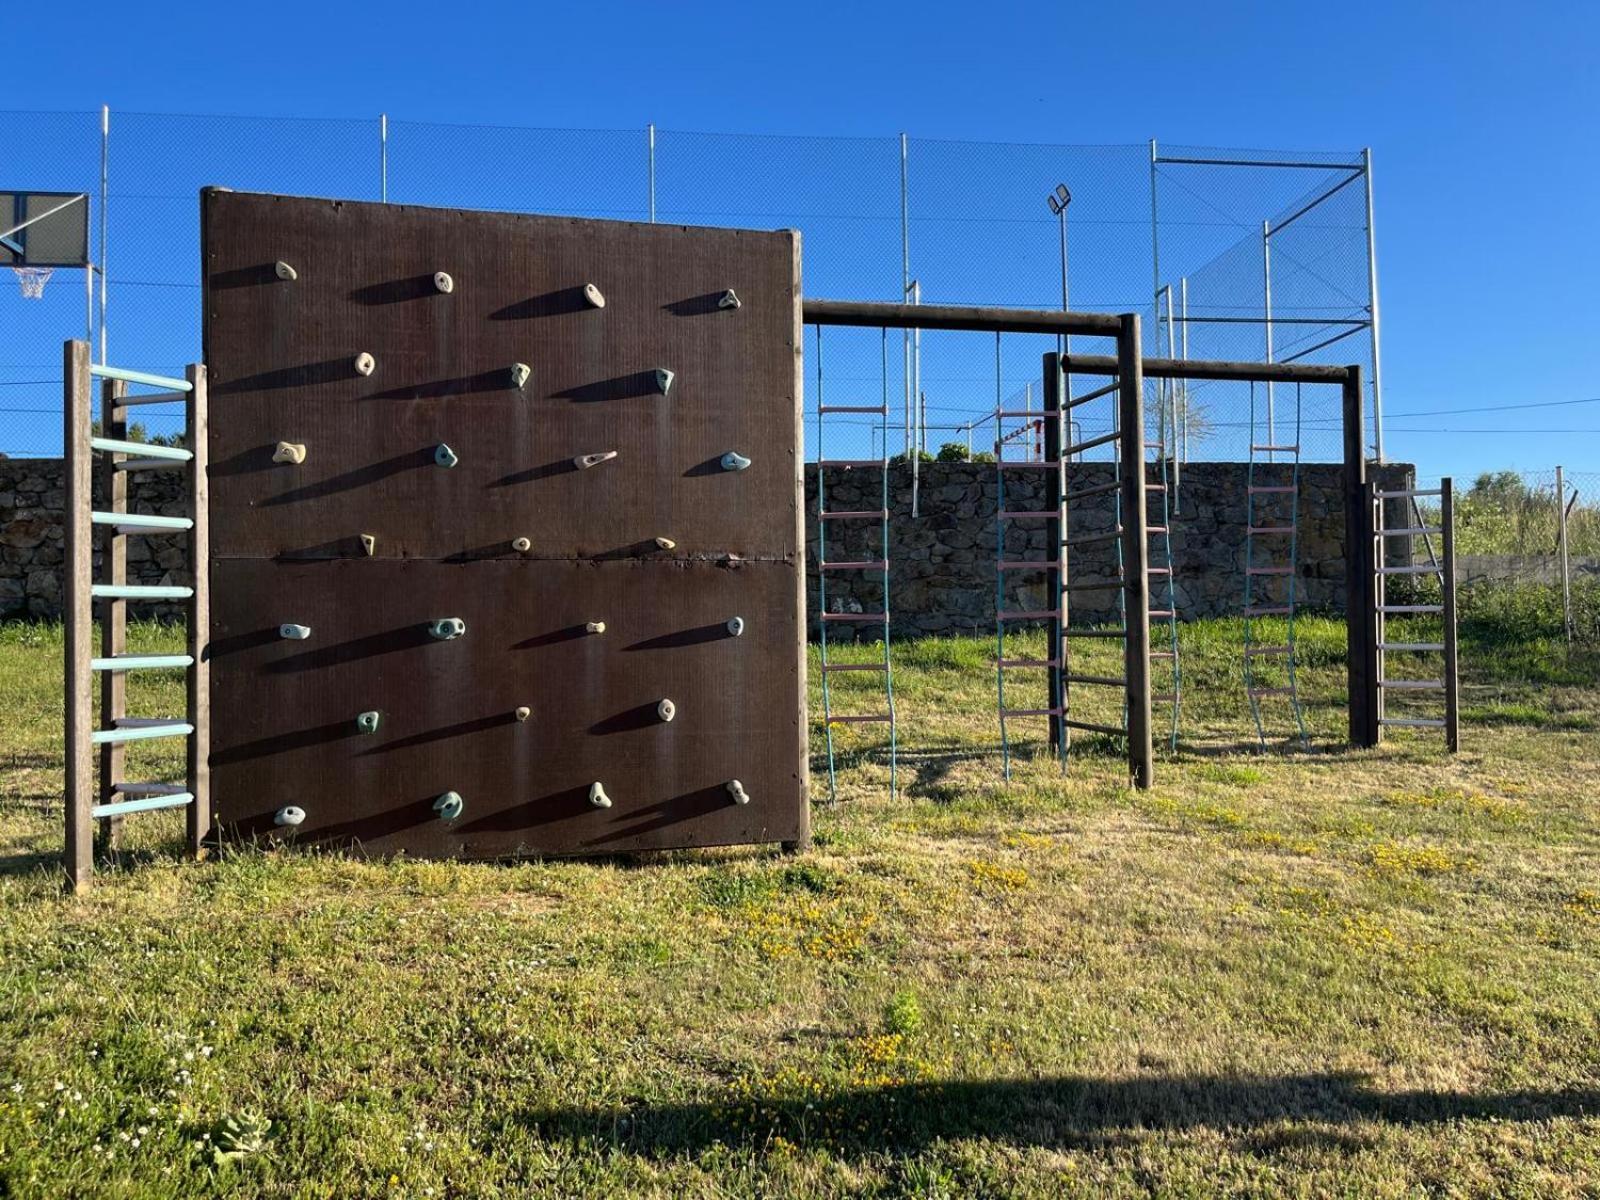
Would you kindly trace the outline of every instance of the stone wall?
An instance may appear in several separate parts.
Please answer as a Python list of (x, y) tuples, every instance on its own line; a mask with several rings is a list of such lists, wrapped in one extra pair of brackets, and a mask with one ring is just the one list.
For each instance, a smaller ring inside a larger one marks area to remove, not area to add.
[[(994, 616), (997, 482), (993, 465), (941, 463), (922, 466), (919, 517), (911, 518), (911, 471), (904, 465), (890, 468), (891, 605), (895, 635), (991, 632)], [(1241, 464), (1200, 463), (1185, 467), (1178, 512), (1171, 521), (1176, 610), (1185, 617), (1233, 614), (1243, 603), (1247, 468)], [(58, 618), (61, 606), (63, 467), (59, 459), (0, 460), (0, 617)], [(1297, 587), (1300, 601), (1313, 608), (1342, 611), (1344, 575), (1342, 468), (1318, 463), (1301, 468)], [(129, 538), (129, 580), (141, 584), (190, 584), (181, 536)], [(828, 471), (829, 510), (875, 510), (881, 507), (881, 470), (873, 467)], [(877, 521), (834, 520), (827, 529), (829, 561), (877, 560), (882, 557)], [(881, 587), (875, 572), (829, 571), (828, 600), (831, 611), (880, 611)], [(134, 476), (131, 509), (173, 515), (183, 514), (181, 471)], [(1109, 530), (1114, 520), (1114, 497), (1108, 493), (1075, 504), (1069, 530), (1074, 537)], [(1007, 521), (1006, 559), (1043, 558), (1046, 554), (1044, 521)], [(1043, 506), (1043, 472), (1007, 471), (1006, 509), (1037, 509)], [(1073, 554), (1074, 581), (1105, 580), (1115, 565), (1114, 546), (1103, 544)], [(1035, 609), (1049, 607), (1036, 573), (1008, 572), (1006, 606)], [(806, 481), (808, 583), (814, 611), (817, 584), (816, 471), (811, 466)], [(1087, 620), (1110, 616), (1113, 591), (1074, 593), (1072, 611)], [(1074, 465), (1070, 487), (1076, 489), (1111, 481), (1109, 463)], [(1289, 497), (1258, 496), (1258, 519), (1275, 525)], [(1386, 489), (1401, 488), (1414, 472), (1408, 465), (1390, 465), (1378, 476)], [(171, 615), (179, 610), (173, 605), (134, 605), (133, 615)], [(1152, 579), (1153, 607), (1165, 607), (1164, 580)], [(1151, 492), (1151, 524), (1160, 524), (1161, 493)], [(1391, 525), (1410, 524), (1395, 512)]]

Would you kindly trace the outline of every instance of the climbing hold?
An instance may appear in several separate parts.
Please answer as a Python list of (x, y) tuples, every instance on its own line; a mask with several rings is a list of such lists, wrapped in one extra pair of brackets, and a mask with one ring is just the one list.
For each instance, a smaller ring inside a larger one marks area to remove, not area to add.
[(291, 805), (279, 809), (274, 815), (274, 824), (281, 827), (293, 827), (302, 824), (307, 816), (305, 812), (301, 807)]
[(594, 283), (586, 283), (583, 287), (584, 299), (589, 306), (597, 309), (605, 307), (606, 301), (604, 296)]
[(598, 808), (610, 808), (612, 804), (611, 798), (607, 795), (601, 782), (595, 781), (589, 789), (589, 800), (592, 805)]
[(654, 383), (657, 391), (664, 397), (668, 394), (675, 379), (675, 373), (667, 368), (656, 368), (654, 372)]
[(440, 271), (433, 274), (433, 282), (437, 291), (441, 293), (449, 293), (453, 291), (454, 284), (452, 276), (446, 272)]
[(282, 463), (298, 465), (304, 462), (306, 457), (306, 446), (301, 444), (279, 441), (272, 456), (273, 463)]
[(510, 370), (513, 386), (519, 390), (523, 388), (531, 378), (531, 368), (528, 364), (517, 362), (512, 365)]
[(746, 805), (750, 802), (750, 798), (740, 780), (735, 779), (729, 781), (726, 785), (726, 789), (735, 803), (741, 805)]
[(311, 627), (299, 624), (286, 623), (279, 626), (280, 638), (288, 640), (307, 640), (311, 635)]
[(741, 636), (745, 629), (745, 622), (743, 618), (735, 615), (726, 622), (726, 629), (731, 636), (736, 637)]
[(462, 815), (464, 804), (462, 797), (456, 791), (447, 791), (436, 798), (432, 806), (434, 811), (438, 813), (443, 821), (450, 822), (456, 820)]
[(364, 552), (369, 557), (375, 555), (376, 540), (375, 535), (364, 533), (359, 535), (361, 544)]
[(444, 468), (452, 468), (458, 464), (460, 458), (447, 444), (441, 443), (436, 449), (433, 456), (435, 464)]
[(463, 619), (456, 617), (451, 617), (433, 620), (428, 626), (429, 635), (438, 640), (453, 640), (464, 635), (466, 631), (466, 624)]
[(575, 466), (579, 469), (586, 469), (618, 457), (618, 451), (612, 450), (576, 456), (573, 461)]
[(531, 539), (525, 536), (514, 538), (511, 544), (512, 548), (519, 553), (528, 553), (532, 547)]
[(356, 356), (353, 363), (355, 371), (361, 376), (369, 376), (374, 372), (376, 364), (375, 359), (370, 353), (362, 352)]
[(280, 260), (275, 262), (274, 267), (275, 274), (279, 280), (288, 281), (294, 281), (297, 277), (297, 272), (291, 265), (286, 262)]
[(592, 634), (600, 634), (604, 633), (606, 629), (606, 625), (604, 621), (588, 621), (585, 626), (586, 632)]
[(526, 722), (531, 716), (531, 708), (528, 706), (518, 706), (514, 711), (515, 719), (519, 722)]
[(740, 301), (733, 289), (728, 289), (722, 294), (717, 303), (717, 307), (724, 310), (733, 309), (737, 309), (742, 306)]
[(662, 722), (671, 722), (676, 714), (676, 706), (670, 698), (663, 698), (656, 706), (657, 715)]
[(376, 711), (365, 711), (358, 715), (355, 722), (359, 732), (365, 734), (372, 734), (378, 730), (380, 722), (380, 713)]
[(722, 456), (720, 464), (724, 471), (742, 471), (752, 465), (752, 460), (734, 451), (729, 451)]
[(671, 538), (657, 536), (654, 540), (655, 545), (660, 549), (669, 551), (676, 548), (677, 543)]

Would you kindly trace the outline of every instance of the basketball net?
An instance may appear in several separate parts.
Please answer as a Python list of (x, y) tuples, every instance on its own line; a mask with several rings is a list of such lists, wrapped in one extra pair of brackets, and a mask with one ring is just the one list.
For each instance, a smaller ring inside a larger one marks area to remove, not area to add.
[(29, 299), (41, 299), (45, 286), (53, 272), (53, 268), (29, 266), (13, 266), (12, 269), (17, 276), (22, 296)]

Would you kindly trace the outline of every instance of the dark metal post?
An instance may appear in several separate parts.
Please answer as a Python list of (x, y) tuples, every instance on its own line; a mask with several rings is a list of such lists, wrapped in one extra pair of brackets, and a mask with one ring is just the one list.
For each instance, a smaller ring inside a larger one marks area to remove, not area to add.
[[(115, 526), (102, 526), (100, 531), (101, 573), (104, 582), (114, 586), (126, 585), (127, 537)], [(101, 656), (109, 658), (125, 653), (127, 600), (114, 596), (101, 602)], [(126, 406), (121, 402), (128, 386), (122, 380), (106, 380), (102, 382), (101, 425), (103, 437), (127, 440)], [(122, 512), (128, 509), (129, 472), (116, 470), (116, 462), (125, 456), (102, 454), (98, 466), (102, 500), (107, 511)], [(126, 714), (126, 672), (106, 671), (99, 675), (101, 728), (113, 729)], [(98, 793), (100, 803), (112, 803), (114, 787), (124, 779), (125, 747), (122, 743), (110, 743), (100, 746)], [(107, 817), (97, 831), (102, 845), (109, 851), (121, 847), (122, 817)]]
[(1064, 672), (1065, 664), (1064, 612), (1067, 563), (1065, 546), (1063, 437), (1062, 420), (1062, 378), (1059, 355), (1052, 352), (1043, 354), (1043, 453), (1045, 462), (1055, 464), (1045, 475), (1044, 507), (1056, 515), (1045, 521), (1047, 557), (1054, 565), (1047, 575), (1054, 615), (1050, 623), (1051, 634), (1046, 658), (1054, 665), (1047, 668), (1049, 681), (1049, 739), (1052, 749), (1059, 753), (1064, 750), (1066, 733), (1062, 718), (1065, 702)]
[(1345, 551), (1349, 741), (1355, 748), (1378, 745), (1378, 643), (1373, 511), (1368, 491), (1361, 370), (1358, 366), (1349, 366), (1342, 384), (1343, 416)]
[(1447, 476), (1441, 482), (1442, 569), (1441, 573), (1442, 591), (1446, 741), (1449, 752), (1456, 753), (1460, 749), (1459, 726), (1459, 683), (1456, 596), (1456, 563), (1454, 537), (1453, 480)]
[(86, 341), (67, 341), (64, 347), (63, 448), (65, 467), (63, 590), (65, 627), (64, 678), (65, 773), (65, 862), (69, 886), (76, 892), (88, 886), (93, 868), (92, 825), (91, 651), (92, 619), (92, 534), (90, 514), (92, 507), (91, 453), (88, 443), (91, 415), (90, 347)]
[(1125, 673), (1129, 767), (1134, 787), (1147, 790), (1153, 782), (1149, 640), (1148, 537), (1144, 445), (1143, 382), (1139, 315), (1122, 315), (1118, 340), (1119, 430), (1121, 446), (1124, 592), (1126, 620)]
[(209, 527), (207, 474), (208, 466), (208, 394), (206, 366), (192, 363), (185, 374), (192, 387), (187, 396), (188, 447), (194, 456), (189, 464), (189, 514), (192, 520), (188, 547), (193, 587), (188, 616), (188, 649), (193, 661), (188, 673), (188, 715), (194, 730), (187, 741), (187, 783), (193, 798), (187, 810), (187, 838), (190, 851), (198, 857), (212, 826), (209, 759), (210, 699), (208, 650), (209, 628)]

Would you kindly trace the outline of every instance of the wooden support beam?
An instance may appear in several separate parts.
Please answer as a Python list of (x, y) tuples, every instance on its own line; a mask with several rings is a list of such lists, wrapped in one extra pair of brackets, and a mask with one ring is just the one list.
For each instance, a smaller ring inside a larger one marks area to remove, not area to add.
[(1153, 784), (1153, 760), (1149, 644), (1148, 533), (1144, 447), (1144, 421), (1140, 323), (1138, 314), (1122, 315), (1118, 345), (1119, 413), (1123, 538), (1123, 561), (1126, 623), (1125, 666), (1129, 770), (1135, 788), (1148, 789)]
[[(100, 582), (118, 587), (127, 584), (127, 538), (116, 526), (98, 526), (101, 558)], [(110, 598), (100, 601), (100, 655), (108, 659), (126, 653), (126, 599)], [(100, 480), (101, 505), (105, 511), (128, 512), (128, 472), (115, 469), (119, 455), (102, 453), (94, 469)], [(120, 402), (127, 389), (126, 381), (106, 378), (101, 385), (101, 435), (110, 439), (127, 441), (126, 411)], [(110, 729), (126, 714), (126, 672), (100, 672), (100, 727)], [(117, 743), (101, 745), (99, 756), (98, 804), (112, 804), (114, 784), (125, 779), (125, 745)], [(104, 818), (95, 830), (98, 844), (107, 851), (120, 848), (123, 818), (119, 815)]]
[(208, 389), (205, 365), (191, 363), (185, 374), (191, 386), (186, 403), (188, 448), (194, 453), (189, 465), (188, 509), (193, 522), (188, 534), (188, 553), (194, 584), (188, 612), (188, 648), (194, 662), (188, 671), (188, 718), (194, 729), (187, 742), (187, 786), (194, 799), (187, 809), (187, 837), (189, 850), (198, 858), (203, 853), (205, 840), (211, 832), (210, 747), (210, 700), (208, 648), (210, 619), (208, 469)]
[(66, 341), (63, 353), (63, 451), (65, 458), (64, 548), (63, 581), (65, 630), (64, 681), (65, 819), (65, 867), (70, 888), (79, 892), (89, 885), (93, 869), (93, 842), (91, 808), (93, 801), (91, 640), (92, 630), (92, 483), (90, 450), (91, 400), (90, 351), (87, 341)]
[(1375, 552), (1374, 502), (1368, 482), (1365, 446), (1363, 390), (1360, 367), (1347, 367), (1342, 389), (1343, 424), (1347, 651), (1347, 699), (1349, 742), (1354, 747), (1376, 747), (1379, 739), (1379, 636), (1376, 588), (1378, 563)]
[(1063, 500), (1064, 493), (1062, 379), (1059, 355), (1054, 352), (1043, 354), (1043, 453), (1045, 461), (1056, 465), (1045, 477), (1044, 508), (1056, 514), (1045, 521), (1046, 545), (1051, 550), (1047, 557), (1053, 564), (1046, 577), (1055, 599), (1047, 660), (1056, 664), (1049, 668), (1049, 743), (1057, 754), (1064, 752), (1066, 731), (1062, 722), (1065, 708), (1064, 664), (1065, 660), (1064, 617), (1066, 570), (1066, 553), (1063, 543), (1065, 530)]
[(1460, 751), (1459, 713), (1459, 680), (1456, 597), (1456, 561), (1454, 529), (1453, 479), (1446, 477), (1441, 482), (1442, 569), (1441, 573), (1443, 614), (1444, 674), (1446, 747), (1451, 754)]

